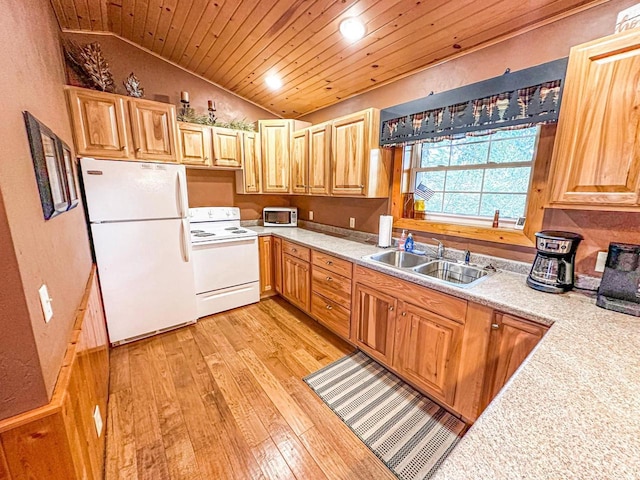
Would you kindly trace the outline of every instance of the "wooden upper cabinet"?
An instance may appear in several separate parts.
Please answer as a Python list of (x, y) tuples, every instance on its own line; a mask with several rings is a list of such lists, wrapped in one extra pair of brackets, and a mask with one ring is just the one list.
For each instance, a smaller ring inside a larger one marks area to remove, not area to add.
[(127, 133), (126, 105), (122, 97), (106, 93), (77, 88), (66, 88), (71, 112), (73, 131), (78, 155), (102, 158), (127, 159), (131, 153)]
[(208, 167), (211, 166), (211, 160), (212, 156), (211, 149), (211, 135), (210, 128), (205, 126), (181, 122), (178, 122), (179, 136), (179, 154), (180, 162), (187, 165), (191, 165)]
[(486, 407), (502, 388), (545, 334), (548, 328), (507, 314), (495, 313), (489, 345), (487, 360), (487, 367), (482, 398), (482, 410)]
[(175, 106), (168, 104), (140, 99), (128, 100), (132, 127), (134, 150), (135, 159), (173, 162), (177, 161), (176, 144), (176, 119)]
[(551, 178), (553, 183), (550, 202), (553, 206), (606, 209), (612, 210), (621, 209), (637, 210), (640, 205), (640, 90), (638, 86), (640, 67), (640, 31), (635, 29), (571, 48), (555, 145)]
[(369, 134), (369, 111), (365, 111), (334, 121), (332, 125), (332, 138), (333, 170), (331, 192), (335, 195), (350, 195), (361, 196), (365, 194), (367, 170), (367, 163), (368, 147), (367, 142)]
[(437, 398), (451, 405), (454, 401), (464, 328), (461, 323), (451, 320), (419, 307), (407, 303), (401, 302), (398, 307), (399, 312), (396, 342), (393, 365), (396, 370), (417, 386), (432, 394)]
[(212, 127), (213, 149), (213, 165), (217, 166), (238, 168), (242, 166), (242, 131), (217, 127)]
[(308, 175), (309, 153), (309, 131), (306, 129), (292, 133), (291, 160), (291, 192), (302, 194), (308, 193)]
[(309, 127), (309, 141), (308, 176), (308, 193), (315, 195), (328, 195), (330, 191), (331, 166), (330, 162), (331, 154), (331, 124), (327, 123)]
[(289, 193), (290, 159), (290, 145), (292, 129), (292, 120), (264, 120), (259, 122), (259, 130), (261, 139), (262, 157), (263, 193)]
[(391, 296), (359, 283), (354, 288), (353, 309), (350, 340), (372, 356), (389, 365), (392, 365), (395, 334), (397, 299)]
[(255, 132), (243, 132), (243, 170), (237, 173), (237, 193), (261, 193), (261, 154), (259, 134)]

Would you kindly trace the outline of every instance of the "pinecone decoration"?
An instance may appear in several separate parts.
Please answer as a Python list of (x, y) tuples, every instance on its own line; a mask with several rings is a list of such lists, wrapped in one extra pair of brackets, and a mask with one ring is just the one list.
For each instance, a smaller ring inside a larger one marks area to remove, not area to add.
[(63, 47), (65, 59), (68, 66), (74, 73), (81, 85), (82, 86), (87, 88), (92, 87), (93, 83), (85, 70), (81, 57), (81, 47), (76, 43), (70, 40), (65, 40)]
[(102, 53), (100, 43), (94, 42), (83, 47), (80, 53), (83, 67), (96, 89), (107, 92), (115, 93), (115, 86), (112, 75), (109, 69), (109, 66)]
[(144, 88), (140, 87), (140, 82), (134, 73), (132, 72), (123, 83), (128, 95), (132, 97), (138, 98), (142, 98), (144, 95)]

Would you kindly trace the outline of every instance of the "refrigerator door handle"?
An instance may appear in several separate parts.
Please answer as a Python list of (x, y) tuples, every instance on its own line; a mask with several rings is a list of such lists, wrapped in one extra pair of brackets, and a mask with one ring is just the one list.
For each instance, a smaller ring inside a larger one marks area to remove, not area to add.
[(181, 223), (182, 227), (182, 237), (183, 257), (185, 262), (188, 263), (190, 262), (191, 250), (190, 234), (190, 230), (189, 219), (183, 218)]
[(187, 217), (185, 202), (186, 194), (186, 187), (184, 183), (184, 177), (181, 171), (177, 171), (178, 180), (178, 184), (179, 206), (180, 216), (183, 218)]

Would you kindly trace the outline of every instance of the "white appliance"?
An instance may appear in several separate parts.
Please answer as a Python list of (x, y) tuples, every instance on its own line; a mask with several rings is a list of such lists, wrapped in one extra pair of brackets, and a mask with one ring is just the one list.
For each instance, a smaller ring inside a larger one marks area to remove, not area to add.
[(196, 311), (194, 279), (189, 228), (185, 167), (180, 165), (102, 160), (82, 158), (80, 162), (93, 243), (101, 286), (110, 341), (114, 346), (197, 321)]
[(298, 211), (296, 207), (265, 207), (263, 210), (263, 226), (297, 226), (297, 221)]
[(240, 209), (235, 207), (206, 207), (189, 209), (190, 218), (198, 318), (260, 301), (258, 237), (256, 232), (240, 226)]

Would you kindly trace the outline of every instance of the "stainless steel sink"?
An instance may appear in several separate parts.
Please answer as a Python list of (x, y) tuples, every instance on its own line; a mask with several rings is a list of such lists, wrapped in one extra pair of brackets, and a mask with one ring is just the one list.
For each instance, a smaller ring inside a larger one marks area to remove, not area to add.
[(373, 255), (367, 257), (371, 260), (395, 267), (404, 268), (412, 268), (426, 263), (432, 261), (432, 258), (407, 252), (397, 250), (393, 250), (382, 253)]
[(459, 264), (443, 260), (437, 260), (415, 267), (412, 271), (450, 284), (454, 284), (461, 287), (468, 287), (475, 284), (487, 276), (488, 272), (479, 268), (467, 265)]

